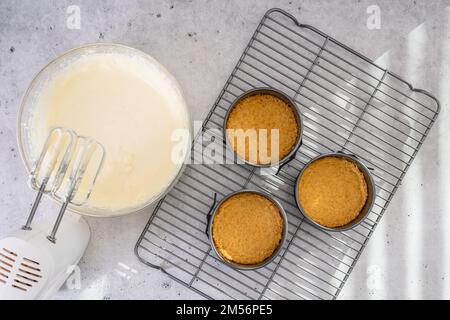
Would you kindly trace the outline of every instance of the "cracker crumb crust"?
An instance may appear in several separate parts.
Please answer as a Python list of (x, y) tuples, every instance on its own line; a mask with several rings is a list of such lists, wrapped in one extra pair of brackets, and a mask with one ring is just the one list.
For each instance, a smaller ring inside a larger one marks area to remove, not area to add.
[(278, 248), (282, 239), (284, 226), (284, 222), (279, 209), (273, 201), (261, 195), (249, 192), (233, 195), (219, 206), (217, 213), (214, 218), (212, 229), (212, 235), (214, 243), (218, 251), (225, 259), (236, 263), (248, 265), (254, 265), (263, 262), (270, 257)]
[(298, 188), (298, 194), (301, 205), (307, 214), (315, 221), (321, 225), (332, 228), (344, 226), (352, 221), (359, 215), (367, 200), (368, 194), (367, 184), (363, 174), (355, 163), (349, 160), (338, 157), (329, 156), (320, 159), (311, 163), (302, 175)]
[[(259, 130), (263, 129), (267, 129), (267, 151), (262, 153), (268, 157), (261, 157), (259, 145), (259, 137), (257, 139), (257, 149), (256, 164), (267, 164), (272, 162), (272, 142), (270, 130), (279, 129), (279, 143), (278, 160), (285, 158), (291, 151), (297, 142), (299, 135), (299, 127), (295, 113), (291, 106), (281, 99), (270, 94), (256, 94), (247, 97), (240, 101), (233, 109), (230, 113), (226, 124), (226, 128), (236, 130), (241, 129), (245, 131), (249, 129), (253, 129), (257, 131), (259, 136)], [(246, 139), (244, 147), (238, 148), (238, 139), (236, 134), (229, 134), (228, 138), (234, 151), (242, 158), (249, 162), (255, 163), (255, 158), (251, 159), (250, 150), (251, 143)]]

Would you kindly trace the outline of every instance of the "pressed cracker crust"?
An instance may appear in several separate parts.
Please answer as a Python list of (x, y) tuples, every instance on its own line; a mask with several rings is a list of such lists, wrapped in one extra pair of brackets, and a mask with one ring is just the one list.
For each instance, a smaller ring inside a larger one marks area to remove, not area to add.
[[(279, 158), (280, 160), (287, 156), (297, 142), (299, 133), (297, 121), (294, 111), (287, 103), (275, 96), (268, 94), (257, 94), (245, 98), (236, 105), (230, 113), (227, 121), (226, 128), (235, 130), (240, 129), (244, 130), (253, 129), (257, 130), (258, 134), (260, 129), (267, 129), (267, 154), (268, 159), (260, 158), (259, 139), (258, 137), (257, 156), (256, 164), (265, 164), (273, 162), (270, 159), (272, 154), (270, 129), (279, 129)], [(229, 135), (228, 137), (231, 143), (233, 149), (239, 156), (247, 161), (255, 163), (254, 159), (250, 159), (250, 144), (246, 139), (245, 146), (245, 150), (239, 150), (236, 135)]]
[(221, 204), (214, 218), (212, 230), (213, 241), (220, 254), (227, 260), (241, 264), (252, 265), (260, 263), (264, 261), (271, 256), (278, 247), (282, 238), (284, 223), (280, 212), (278, 208), (270, 199), (255, 193), (241, 193), (231, 197)]
[(318, 160), (312, 163), (305, 171), (302, 176), (298, 189), (299, 200), (306, 213), (315, 221), (321, 225), (328, 227), (339, 227), (347, 224), (355, 219), (360, 213), (366, 202), (368, 194), (366, 181), (363, 174), (356, 164), (346, 159), (330, 156)]

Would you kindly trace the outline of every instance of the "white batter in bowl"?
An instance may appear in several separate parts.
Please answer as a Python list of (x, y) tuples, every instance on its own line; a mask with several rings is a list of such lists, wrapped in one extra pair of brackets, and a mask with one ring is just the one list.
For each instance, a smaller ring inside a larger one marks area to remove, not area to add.
[(32, 82), (24, 98), (19, 115), (19, 146), (26, 166), (29, 172), (38, 157), (49, 129), (54, 126), (61, 126), (73, 129), (79, 134), (89, 136), (99, 141), (105, 147), (106, 155), (104, 166), (99, 176), (88, 203), (82, 207), (70, 207), (76, 211), (85, 215), (106, 216), (126, 214), (136, 211), (154, 202), (163, 196), (181, 173), (184, 161), (190, 150), (191, 134), (189, 113), (179, 86), (173, 76), (157, 61), (139, 50), (116, 44), (93, 44), (72, 50), (61, 56), (45, 67)]

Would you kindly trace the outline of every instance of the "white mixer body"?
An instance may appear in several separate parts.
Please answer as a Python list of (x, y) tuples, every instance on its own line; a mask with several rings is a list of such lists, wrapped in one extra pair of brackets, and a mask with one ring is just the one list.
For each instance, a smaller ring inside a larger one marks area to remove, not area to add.
[(51, 220), (36, 224), (32, 230), (18, 230), (8, 237), (0, 241), (0, 300), (11, 299), (48, 299), (62, 286), (73, 269), (73, 266), (78, 264), (89, 242), (90, 236), (90, 229), (85, 220), (79, 216), (69, 214), (61, 223), (58, 240), (54, 243), (47, 239), (51, 225)]

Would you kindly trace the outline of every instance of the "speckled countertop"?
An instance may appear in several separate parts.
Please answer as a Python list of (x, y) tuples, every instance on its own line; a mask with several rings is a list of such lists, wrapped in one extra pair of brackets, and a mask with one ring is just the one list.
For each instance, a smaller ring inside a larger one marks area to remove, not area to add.
[[(48, 62), (68, 49), (91, 42), (118, 42), (143, 50), (157, 59), (173, 73), (183, 88), (194, 119), (200, 120), (204, 118), (265, 11), (274, 6), (283, 8), (305, 23), (311, 24), (383, 64), (412, 82), (415, 86), (429, 90), (440, 99), (442, 107), (441, 115), (349, 279), (339, 298), (450, 298), (450, 198), (447, 194), (450, 186), (449, 162), (450, 158), (449, 100), (450, 76), (450, 1), (377, 1), (381, 15), (381, 29), (369, 30), (366, 23), (369, 16), (367, 9), (373, 1), (286, 1), (160, 1), (61, 1), (5, 0), (0, 2), (0, 235), (5, 236), (24, 222), (35, 194), (27, 186), (27, 176), (16, 146), (16, 118), (21, 99), (32, 77)], [(61, 299), (140, 299), (197, 298), (195, 294), (160, 273), (139, 263), (133, 252), (133, 247), (151, 212), (150, 208), (144, 212), (124, 217), (105, 219), (87, 218), (93, 232), (90, 245), (81, 261), (81, 288), (71, 290), (64, 286), (54, 298)], [(67, 8), (74, 5), (80, 9), (80, 29), (69, 29)], [(41, 211), (55, 216), (55, 206), (46, 198)]]

